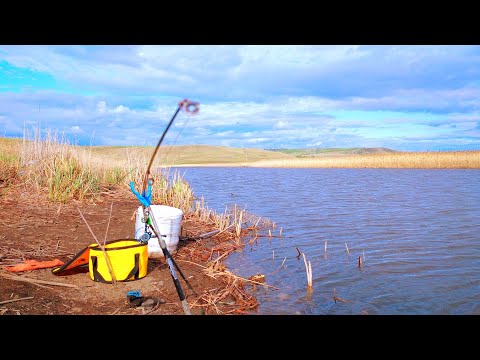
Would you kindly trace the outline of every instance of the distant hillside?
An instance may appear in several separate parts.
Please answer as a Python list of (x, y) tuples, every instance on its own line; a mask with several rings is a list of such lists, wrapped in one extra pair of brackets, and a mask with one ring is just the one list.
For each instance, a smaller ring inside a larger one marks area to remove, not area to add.
[[(157, 155), (156, 160), (169, 166), (196, 164), (226, 164), (247, 163), (264, 160), (286, 160), (298, 158), (313, 158), (335, 156), (345, 156), (358, 154), (379, 153), (391, 153), (397, 151), (386, 148), (317, 148), (295, 149), (273, 149), (239, 148), (222, 146), (200, 145), (178, 145), (172, 146), (162, 145)], [(116, 162), (123, 162), (129, 158), (143, 158), (149, 160), (154, 150), (154, 146), (74, 146), (90, 153), (97, 160), (107, 159)], [(4, 156), (19, 153), (23, 140), (19, 138), (0, 138), (0, 155)]]
[[(292, 159), (294, 156), (284, 153), (252, 148), (238, 148), (222, 146), (198, 145), (178, 145), (176, 146), (161, 146), (157, 155), (158, 160), (168, 165), (193, 164), (208, 164), (215, 163), (220, 164), (250, 162), (262, 160), (279, 160)], [(154, 147), (98, 146), (89, 147), (92, 151), (94, 155), (105, 156), (117, 160), (127, 159), (127, 153), (150, 157), (153, 153)]]
[(361, 154), (378, 153), (390, 153), (398, 151), (387, 148), (307, 148), (303, 149), (269, 149), (269, 151), (278, 152), (290, 155), (298, 158), (311, 157), (340, 156)]

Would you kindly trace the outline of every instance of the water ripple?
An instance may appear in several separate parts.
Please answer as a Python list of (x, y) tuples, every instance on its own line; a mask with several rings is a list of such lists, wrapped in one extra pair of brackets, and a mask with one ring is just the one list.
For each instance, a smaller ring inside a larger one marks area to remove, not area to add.
[[(258, 291), (256, 295), (260, 302), (259, 314), (480, 314), (480, 234), (480, 174), (480, 170), (345, 169), (182, 168), (182, 172), (198, 197), (203, 195), (209, 207), (221, 212), (228, 206), (238, 205), (259, 216), (268, 217), (283, 229), (284, 239), (264, 240), (230, 257), (227, 264), (232, 270), (244, 276), (260, 273), (266, 274), (267, 283), (279, 287), (279, 291)], [(297, 259), (297, 245), (312, 263), (313, 277), (313, 293), (307, 293), (305, 267), (302, 259)], [(334, 288), (337, 296), (347, 302), (333, 301)], [(357, 265), (359, 256), (364, 260), (361, 268)], [(279, 266), (286, 257), (284, 268)]]

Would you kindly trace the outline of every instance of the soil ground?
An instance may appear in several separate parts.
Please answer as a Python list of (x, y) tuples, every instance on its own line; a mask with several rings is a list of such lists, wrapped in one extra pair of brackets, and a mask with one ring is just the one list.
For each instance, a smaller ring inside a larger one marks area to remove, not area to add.
[[(149, 258), (147, 275), (139, 280), (109, 284), (92, 281), (87, 268), (65, 276), (53, 275), (50, 268), (14, 273), (3, 268), (31, 259), (40, 260), (52, 260), (56, 258), (66, 262), (85, 247), (95, 242), (79, 213), (79, 208), (99, 241), (104, 239), (112, 201), (113, 205), (107, 240), (133, 238), (135, 225), (134, 213), (140, 204), (129, 192), (106, 192), (98, 201), (88, 203), (74, 201), (60, 205), (45, 200), (45, 196), (40, 194), (30, 194), (18, 187), (0, 195), (0, 315), (115, 315), (184, 315), (166, 260)], [(219, 236), (201, 240), (186, 240), (190, 237), (213, 230), (205, 225), (201, 226), (185, 213), (182, 223), (182, 233), (177, 251), (173, 257), (197, 294), (191, 291), (181, 277), (177, 274), (193, 314), (255, 314), (256, 300), (240, 283), (234, 284), (223, 276), (213, 277), (204, 270), (214, 251), (221, 256), (221, 250), (232, 251), (232, 245), (227, 236)], [(164, 299), (164, 303), (151, 308), (131, 307), (126, 298), (128, 291), (139, 290), (142, 296)], [(36, 279), (76, 286), (71, 287), (19, 281), (18, 277)], [(33, 296), (26, 300), (9, 301)], [(208, 301), (215, 297), (215, 304)], [(228, 286), (235, 292), (225, 290)]]

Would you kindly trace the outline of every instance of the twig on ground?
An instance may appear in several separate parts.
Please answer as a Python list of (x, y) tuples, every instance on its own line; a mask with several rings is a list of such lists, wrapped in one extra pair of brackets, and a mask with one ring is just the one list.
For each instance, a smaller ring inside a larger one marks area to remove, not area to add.
[(26, 282), (35, 283), (45, 284), (50, 285), (68, 287), (74, 288), (78, 288), (76, 285), (68, 284), (61, 283), (48, 281), (30, 278), (12, 275), (0, 273), (0, 276), (13, 280)]
[(34, 298), (32, 295), (31, 297), (27, 297), (14, 299), (3, 301), (0, 302), (0, 306), (1, 305), (13, 302), (32, 299)]

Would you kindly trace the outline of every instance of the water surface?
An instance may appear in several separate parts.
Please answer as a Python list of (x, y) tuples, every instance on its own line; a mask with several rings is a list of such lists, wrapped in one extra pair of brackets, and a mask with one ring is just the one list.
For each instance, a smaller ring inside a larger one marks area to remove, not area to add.
[[(258, 314), (480, 314), (480, 170), (441, 169), (286, 169), (200, 167), (202, 168), (179, 168), (180, 172), (191, 185), (196, 196), (204, 196), (208, 206), (222, 213), (226, 206), (238, 205), (259, 216), (266, 217), (277, 224), (274, 234), (282, 228), (283, 238), (261, 238), (257, 245), (247, 246), (243, 252), (233, 253), (225, 263), (233, 272), (246, 277), (260, 273), (265, 274), (267, 283), (281, 289), (273, 291), (258, 290), (255, 294), (260, 304)], [(308, 294), (304, 261), (296, 257), (296, 245), (312, 263), (313, 291)], [(334, 303), (333, 298), (334, 288), (338, 297), (349, 301)], [(358, 267), (358, 256), (364, 259), (362, 268)], [(350, 254), (346, 250), (346, 241)]]

